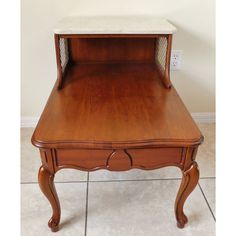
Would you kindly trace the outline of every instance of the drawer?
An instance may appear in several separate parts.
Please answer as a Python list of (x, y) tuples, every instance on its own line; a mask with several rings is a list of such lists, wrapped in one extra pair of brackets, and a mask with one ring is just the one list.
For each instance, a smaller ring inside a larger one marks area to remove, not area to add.
[(164, 166), (171, 166), (169, 165), (179, 166), (182, 164), (183, 158), (183, 148), (144, 148), (146, 149), (109, 150), (102, 150), (80, 149), (56, 149), (56, 159), (55, 164), (58, 168), (69, 167), (74, 167), (83, 170), (91, 170), (102, 169), (100, 168), (116, 171), (128, 170), (132, 168), (149, 169), (153, 169), (158, 168)]
[(133, 160), (132, 166), (137, 168), (152, 169), (157, 168), (162, 166), (175, 165), (179, 165), (182, 163), (183, 155), (183, 148), (152, 148), (150, 149), (131, 149), (127, 150), (128, 154), (132, 157), (132, 162)]
[(95, 169), (99, 167), (101, 168), (105, 168), (106, 166), (106, 162), (107, 158), (111, 155), (112, 151), (113, 150), (100, 150), (80, 149), (57, 149), (56, 152), (56, 165), (60, 167), (63, 166), (70, 166), (79, 167), (86, 170), (89, 169)]

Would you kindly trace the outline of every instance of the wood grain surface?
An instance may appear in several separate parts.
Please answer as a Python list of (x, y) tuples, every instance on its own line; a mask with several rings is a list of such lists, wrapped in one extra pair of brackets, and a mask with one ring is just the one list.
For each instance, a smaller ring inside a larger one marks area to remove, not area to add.
[(166, 89), (160, 81), (155, 65), (148, 63), (140, 63), (124, 64), (120, 63), (108, 64), (97, 64), (80, 64), (72, 66), (67, 74), (64, 86), (62, 90), (57, 90), (55, 86), (50, 97), (35, 131), (32, 140), (33, 144), (39, 147), (48, 147), (52, 148), (61, 147), (67, 148), (71, 147), (102, 148), (125, 148), (137, 146), (158, 146), (162, 145), (175, 146), (186, 146), (198, 144), (202, 141), (202, 136), (174, 88)]

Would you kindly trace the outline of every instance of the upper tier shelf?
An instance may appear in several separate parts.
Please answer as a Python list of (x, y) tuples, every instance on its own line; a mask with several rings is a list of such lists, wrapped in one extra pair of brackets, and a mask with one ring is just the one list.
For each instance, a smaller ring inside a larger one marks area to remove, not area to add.
[(172, 34), (176, 32), (176, 28), (165, 19), (156, 17), (132, 16), (99, 16), (95, 17), (83, 16), (78, 17), (76, 16), (72, 16), (63, 19), (55, 26), (54, 31), (55, 34)]

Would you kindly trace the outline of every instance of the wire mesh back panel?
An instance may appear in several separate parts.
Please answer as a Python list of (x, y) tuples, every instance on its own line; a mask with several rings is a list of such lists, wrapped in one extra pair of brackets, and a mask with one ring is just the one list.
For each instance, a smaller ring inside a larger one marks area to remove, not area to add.
[(68, 42), (67, 39), (61, 38), (59, 40), (60, 56), (60, 58), (62, 73), (64, 73), (66, 66), (69, 60), (68, 46)]
[(163, 77), (166, 69), (166, 62), (167, 50), (167, 46), (168, 42), (166, 37), (159, 37), (156, 39), (156, 43), (155, 60), (157, 65)]

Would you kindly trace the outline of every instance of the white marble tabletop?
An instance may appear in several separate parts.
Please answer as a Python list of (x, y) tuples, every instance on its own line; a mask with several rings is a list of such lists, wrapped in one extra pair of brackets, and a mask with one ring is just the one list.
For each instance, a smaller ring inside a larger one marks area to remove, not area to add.
[(176, 28), (170, 23), (165, 19), (157, 17), (143, 16), (71, 16), (63, 19), (56, 25), (54, 29), (54, 33), (59, 34), (172, 34), (176, 32)]

